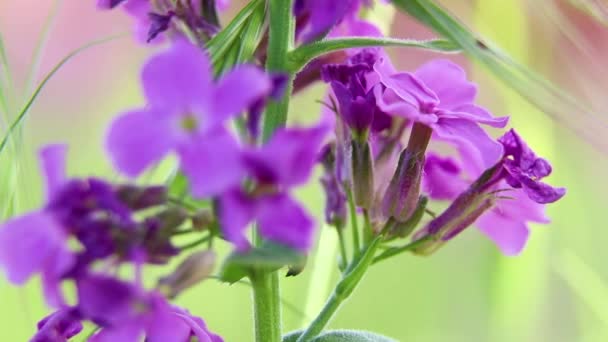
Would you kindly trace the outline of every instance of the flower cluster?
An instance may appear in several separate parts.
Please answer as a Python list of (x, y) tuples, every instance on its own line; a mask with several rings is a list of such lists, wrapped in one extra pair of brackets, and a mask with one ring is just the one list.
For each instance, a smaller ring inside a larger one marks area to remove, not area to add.
[[(374, 228), (377, 233), (384, 230), (393, 237), (404, 237), (410, 234), (420, 220), (429, 199), (454, 201), (447, 210), (414, 234), (415, 252), (429, 254), (475, 222), (505, 253), (511, 255), (522, 251), (528, 236), (527, 221), (547, 223), (542, 210), (545, 204), (555, 202), (565, 194), (565, 189), (552, 187), (539, 181), (551, 173), (551, 167), (546, 160), (537, 157), (513, 129), (497, 140), (492, 139), (482, 125), (503, 129), (507, 123), (507, 117), (496, 118), (483, 108), (475, 104), (477, 89), (467, 78), (462, 68), (448, 60), (440, 59), (430, 61), (411, 73), (397, 71), (386, 54), (380, 50), (363, 49), (343, 63), (325, 65), (322, 70), (323, 80), (331, 85), (330, 97), (338, 105), (334, 109), (338, 118), (336, 138), (338, 160), (344, 165), (335, 165), (327, 174), (343, 175), (343, 188), (325, 186), (329, 197), (328, 208), (338, 208), (335, 202), (345, 192), (352, 191), (355, 204), (369, 213)], [(460, 152), (463, 165), (450, 158), (443, 158), (427, 150), (431, 141), (446, 143)], [(402, 139), (408, 132), (410, 136), (405, 144)]]

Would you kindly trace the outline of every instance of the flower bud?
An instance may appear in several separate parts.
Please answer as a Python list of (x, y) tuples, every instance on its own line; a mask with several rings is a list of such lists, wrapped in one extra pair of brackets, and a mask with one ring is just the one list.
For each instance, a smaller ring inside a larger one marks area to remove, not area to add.
[(198, 231), (203, 231), (208, 229), (216, 220), (211, 210), (207, 210), (203, 209), (204, 210), (200, 210), (191, 217), (191, 220), (193, 228)]
[(171, 274), (159, 280), (158, 284), (158, 288), (167, 295), (168, 298), (174, 298), (183, 291), (199, 283), (209, 277), (213, 270), (216, 260), (215, 252), (211, 250), (207, 250), (192, 254), (185, 259)]
[(418, 201), (416, 208), (412, 214), (409, 219), (404, 222), (396, 221), (393, 227), (389, 232), (389, 236), (404, 238), (410, 235), (420, 222), (423, 216), (427, 206), (428, 202), (428, 198), (424, 196), (421, 196)]
[(166, 187), (162, 186), (151, 186), (145, 187), (127, 184), (118, 186), (116, 190), (117, 195), (123, 203), (125, 203), (131, 210), (141, 210), (164, 204), (167, 200), (168, 195)]
[(423, 229), (415, 234), (414, 240), (426, 240), (413, 250), (415, 254), (428, 255), (434, 252), (442, 246), (446, 242), (454, 237), (471, 225), (483, 214), (494, 205), (494, 194), (479, 193), (472, 188), (459, 196), (441, 215), (434, 219)]
[(374, 192), (374, 174), (373, 161), (370, 147), (368, 142), (361, 142), (353, 139), (351, 143), (352, 149), (352, 175), (354, 200), (356, 205), (363, 208), (368, 209), (370, 208)]

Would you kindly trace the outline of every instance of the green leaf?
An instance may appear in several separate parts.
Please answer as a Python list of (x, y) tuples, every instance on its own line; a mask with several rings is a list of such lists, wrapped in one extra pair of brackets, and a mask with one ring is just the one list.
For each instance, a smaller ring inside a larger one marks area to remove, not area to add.
[(424, 40), (406, 39), (384, 38), (362, 37), (344, 37), (346, 38), (331, 39), (315, 42), (299, 47), (288, 54), (290, 71), (297, 72), (309, 62), (315, 58), (333, 52), (351, 48), (376, 47), (387, 47), (391, 46), (400, 47), (409, 47), (432, 50), (437, 52), (452, 53), (460, 51), (459, 46), (448, 40)]
[(35, 90), (29, 99), (11, 124), (8, 130), (0, 143), (0, 153), (4, 149), (12, 133), (19, 125), (25, 117), (28, 111), (41, 91), (48, 82), (55, 74), (58, 71), (69, 61), (74, 57), (91, 48), (126, 36), (126, 34), (120, 34), (91, 42), (73, 51), (63, 58), (44, 78)]
[(279, 244), (268, 242), (264, 242), (260, 247), (256, 247), (244, 253), (234, 252), (227, 257), (220, 273), (220, 278), (226, 282), (233, 283), (238, 281), (249, 274), (251, 270), (258, 269), (262, 269), (268, 272), (274, 271), (286, 266), (300, 266), (304, 264), (306, 259), (305, 255), (288, 247)]
[[(329, 331), (313, 339), (311, 342), (396, 342), (396, 340), (374, 333), (366, 331), (348, 330), (332, 330), (334, 331)], [(290, 333), (283, 337), (283, 342), (296, 342), (298, 338), (302, 333), (302, 331), (296, 331)]]
[(239, 47), (242, 42), (240, 39), (241, 34), (252, 18), (253, 14), (261, 10), (264, 11), (265, 2), (261, 0), (254, 0), (245, 6), (226, 27), (211, 39), (207, 44), (206, 48), (211, 58), (211, 61), (217, 74), (220, 74), (220, 71), (229, 69), (224, 66), (225, 62), (224, 60), (231, 50), (236, 49), (238, 54)]
[(444, 9), (431, 0), (393, 0), (392, 3), (438, 33), (451, 41), (461, 48), (466, 54), (475, 59), (487, 68), (496, 76), (526, 99), (557, 121), (561, 122), (596, 146), (608, 151), (608, 141), (603, 138), (608, 127), (608, 123), (605, 118), (588, 108), (569, 94), (551, 83), (541, 76), (515, 61), (509, 56), (498, 48), (476, 37), (470, 30), (451, 15)]

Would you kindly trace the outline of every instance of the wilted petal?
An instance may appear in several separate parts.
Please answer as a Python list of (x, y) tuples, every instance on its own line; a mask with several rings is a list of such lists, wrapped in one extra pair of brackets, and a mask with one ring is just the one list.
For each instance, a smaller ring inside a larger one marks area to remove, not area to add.
[(115, 167), (124, 174), (130, 177), (135, 177), (141, 174), (144, 170), (163, 159), (175, 145), (172, 129), (173, 122), (168, 117), (160, 117), (146, 110), (136, 110), (124, 114), (115, 119), (110, 128), (106, 140), (106, 148)]
[(243, 166), (240, 147), (237, 141), (230, 133), (223, 129), (219, 129), (202, 137), (193, 137), (181, 143), (178, 147), (178, 153), (180, 160), (180, 167), (189, 180), (192, 194), (196, 197), (206, 197), (216, 195), (240, 184), (245, 171)]
[(260, 233), (263, 237), (272, 241), (284, 244), (290, 247), (303, 251), (307, 251), (312, 246), (314, 235), (314, 222), (311, 217), (307, 214), (300, 204), (296, 203), (287, 194), (278, 194), (263, 198), (259, 203), (258, 218)]
[(184, 40), (180, 39), (174, 42), (170, 49), (154, 56), (147, 62), (142, 71), (142, 79), (145, 95), (148, 102), (153, 108), (158, 109), (169, 114), (182, 114), (189, 111), (194, 111), (208, 113), (211, 109), (210, 104), (212, 100), (213, 88), (211, 66), (208, 56), (199, 48)]
[(566, 188), (556, 188), (542, 182), (533, 180), (533, 179), (525, 177), (520, 177), (519, 180), (521, 182), (523, 189), (531, 200), (541, 204), (551, 203), (555, 202), (563, 197), (566, 193)]
[(67, 145), (63, 144), (53, 144), (45, 147), (40, 150), (39, 155), (42, 170), (44, 175), (46, 188), (46, 193), (47, 199), (50, 199), (65, 182), (66, 178), (66, 174), (65, 170), (66, 162)]
[(414, 72), (415, 76), (421, 80), (425, 86), (432, 90), (440, 100), (440, 108), (451, 109), (457, 106), (465, 104), (470, 104), (474, 102), (476, 96), (477, 90), (475, 85), (467, 80), (465, 71), (458, 65), (446, 59), (435, 59), (423, 65)]
[(529, 234), (529, 230), (526, 225), (525, 222), (501, 215), (494, 210), (491, 210), (478, 219), (476, 226), (499, 247), (503, 254), (510, 256), (514, 256), (520, 254), (524, 247), (528, 239)]
[(214, 103), (213, 116), (220, 120), (222, 120), (234, 115), (241, 113), (247, 109), (257, 101), (269, 95), (272, 87), (270, 78), (260, 69), (252, 65), (242, 65), (237, 67), (220, 80), (213, 96)]

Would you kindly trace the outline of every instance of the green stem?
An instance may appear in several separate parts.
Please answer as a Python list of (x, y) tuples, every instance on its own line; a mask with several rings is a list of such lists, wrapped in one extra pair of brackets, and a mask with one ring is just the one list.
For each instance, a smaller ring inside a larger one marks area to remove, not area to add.
[[(286, 124), (290, 97), (292, 89), (293, 75), (288, 72), (288, 54), (293, 45), (295, 25), (292, 10), (293, 0), (269, 0), (269, 40), (267, 54), (266, 69), (270, 72), (283, 72), (288, 73), (289, 79), (287, 88), (280, 101), (269, 103), (264, 117), (263, 140), (270, 138), (276, 129)], [(250, 276), (253, 288), (255, 325), (256, 342), (281, 342), (281, 314), (279, 280), (277, 272), (257, 269)], [(258, 245), (261, 239), (257, 236), (256, 241)]]
[(348, 201), (350, 216), (351, 225), (353, 240), (353, 255), (356, 257), (360, 252), (360, 246), (359, 231), (357, 214), (352, 191), (350, 187), (346, 186), (345, 188), (347, 193)]
[(257, 342), (281, 342), (281, 313), (279, 289), (279, 281), (277, 272), (269, 272), (262, 270), (256, 270), (250, 277), (253, 290), (254, 304), (255, 334)]
[(401, 247), (396, 247), (390, 248), (386, 250), (381, 254), (373, 259), (372, 265), (376, 263), (394, 256), (399, 254), (405, 252), (409, 251), (421, 245), (430, 240), (430, 238), (421, 238)]
[(339, 240), (339, 244), (341, 256), (340, 267), (339, 267), (341, 271), (345, 271), (346, 267), (348, 263), (348, 257), (346, 249), (346, 245), (344, 236), (343, 227), (336, 227), (336, 231), (338, 235)]
[(290, 97), (293, 87), (293, 72), (289, 71), (288, 55), (293, 46), (295, 25), (292, 13), (292, 8), (293, 0), (269, 0), (269, 40), (267, 54), (266, 69), (270, 72), (279, 72), (288, 74), (289, 78), (285, 92), (280, 101), (273, 101), (268, 104), (264, 118), (263, 139), (265, 141), (269, 139), (277, 128), (284, 126), (286, 124)]
[(363, 209), (364, 223), (363, 233), (364, 235), (364, 241), (367, 242), (371, 241), (373, 238), (373, 230), (369, 213), (367, 209)]
[(375, 253), (383, 238), (383, 235), (378, 235), (365, 249), (363, 253), (359, 258), (355, 258), (349, 266), (344, 276), (336, 286), (332, 294), (319, 314), (315, 319), (298, 339), (297, 342), (307, 342), (311, 341), (320, 334), (343, 303), (348, 299), (355, 289), (372, 263)]

